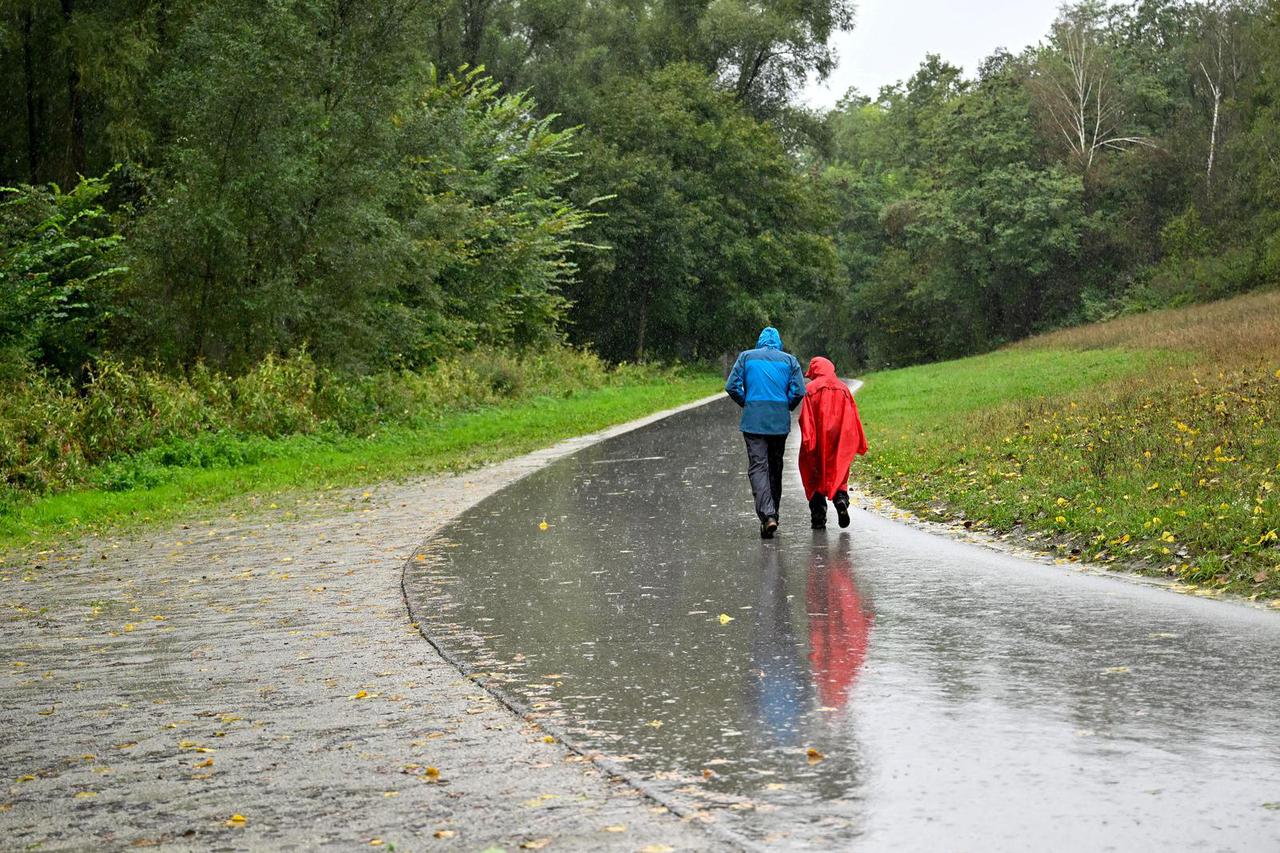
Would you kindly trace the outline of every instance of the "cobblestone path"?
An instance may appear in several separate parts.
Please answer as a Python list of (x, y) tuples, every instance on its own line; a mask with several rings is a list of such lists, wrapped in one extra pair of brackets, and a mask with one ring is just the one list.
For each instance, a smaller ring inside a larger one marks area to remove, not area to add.
[(5, 849), (73, 850), (159, 846), (171, 849), (487, 849), (709, 849), (715, 842), (696, 821), (681, 820), (521, 720), (444, 662), (409, 622), (399, 586), (406, 558), (450, 517), (528, 472), (625, 426), (474, 472), (302, 497), (278, 498), (267, 506), (130, 537), (87, 539), (24, 564), (0, 563), (0, 834)]

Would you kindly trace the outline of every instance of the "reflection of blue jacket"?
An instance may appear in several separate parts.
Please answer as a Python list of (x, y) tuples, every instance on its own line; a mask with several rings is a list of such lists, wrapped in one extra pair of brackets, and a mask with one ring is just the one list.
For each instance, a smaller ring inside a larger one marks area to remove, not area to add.
[(781, 349), (782, 343), (777, 330), (767, 326), (760, 334), (756, 348), (742, 352), (738, 357), (726, 382), (725, 389), (729, 396), (743, 408), (740, 424), (742, 432), (771, 435), (787, 435), (791, 428), (790, 412), (805, 398), (805, 384), (801, 367), (796, 358)]

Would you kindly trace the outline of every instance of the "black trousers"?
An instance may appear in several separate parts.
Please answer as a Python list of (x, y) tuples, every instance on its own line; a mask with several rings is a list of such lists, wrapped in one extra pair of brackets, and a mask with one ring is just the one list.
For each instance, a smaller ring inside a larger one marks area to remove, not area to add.
[[(811, 514), (811, 520), (816, 523), (825, 523), (827, 515), (827, 498), (820, 492), (815, 492), (809, 503)], [(847, 508), (849, 504), (849, 496), (847, 491), (839, 490), (831, 501), (838, 506), (842, 505)]]
[(787, 436), (743, 433), (748, 457), (748, 474), (753, 494), (756, 512), (762, 524), (769, 516), (778, 519), (781, 499), (783, 460)]

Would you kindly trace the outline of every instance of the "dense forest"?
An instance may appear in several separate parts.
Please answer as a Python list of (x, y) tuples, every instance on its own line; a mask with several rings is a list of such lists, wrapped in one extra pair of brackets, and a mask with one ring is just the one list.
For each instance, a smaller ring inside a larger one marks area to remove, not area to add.
[(812, 163), (833, 195), (840, 218), (832, 231), (841, 259), (841, 280), (825, 301), (806, 310), (806, 345), (854, 355), (871, 367), (930, 361), (981, 351), (1041, 330), (1128, 312), (1211, 299), (1280, 281), (1280, 2), (1143, 0), (1122, 6), (1090, 1), (1065, 7), (1042, 43), (1016, 54), (997, 50), (970, 76), (932, 55), (910, 79), (869, 98), (852, 92), (828, 117)]
[(1148, 307), (1218, 296), (1280, 281), (1280, 3), (1275, 0), (1088, 2), (1067, 6), (1040, 43), (1016, 53), (998, 51), (969, 73), (931, 55), (911, 78), (874, 94), (851, 92), (825, 115), (798, 105), (804, 81), (832, 70), (831, 35), (856, 24), (850, 0), (271, 0), (1, 0), (0, 5), (0, 185), (0, 360), (7, 375), (34, 369), (81, 383), (106, 356), (180, 374), (198, 365), (235, 375), (304, 348), (317, 363), (350, 376), (425, 367), (448, 355), (484, 347), (519, 351), (573, 342), (613, 360), (710, 360), (750, 342), (763, 322), (783, 325), (794, 348), (873, 368), (980, 352), (1038, 330)]

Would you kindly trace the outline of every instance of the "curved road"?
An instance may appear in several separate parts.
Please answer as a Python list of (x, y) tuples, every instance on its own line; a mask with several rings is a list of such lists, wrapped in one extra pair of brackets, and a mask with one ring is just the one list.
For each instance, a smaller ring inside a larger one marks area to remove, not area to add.
[(405, 575), (413, 614), (437, 643), (583, 750), (621, 763), (671, 803), (704, 811), (719, 829), (777, 849), (925, 850), (1277, 850), (1280, 842), (1280, 624), (1274, 614), (1043, 565), (935, 536), (855, 509), (849, 530), (809, 531), (791, 443), (780, 536), (770, 543), (757, 540), (733, 406), (726, 400), (683, 413), (564, 458), (482, 501), (443, 530)]

